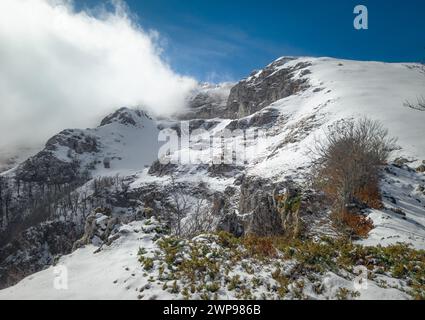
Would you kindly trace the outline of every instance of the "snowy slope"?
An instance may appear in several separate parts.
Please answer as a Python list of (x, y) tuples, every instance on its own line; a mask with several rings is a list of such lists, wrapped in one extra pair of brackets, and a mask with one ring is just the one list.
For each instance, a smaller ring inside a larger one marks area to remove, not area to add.
[(147, 278), (141, 277), (142, 268), (136, 257), (139, 247), (149, 248), (154, 245), (152, 241), (153, 234), (135, 233), (143, 226), (142, 222), (136, 222), (121, 228), (120, 233), (125, 236), (114, 242), (112, 246), (107, 248), (99, 253), (93, 254), (97, 247), (90, 245), (76, 251), (70, 255), (64, 257), (59, 261), (57, 266), (67, 266), (68, 278), (68, 290), (58, 290), (54, 288), (55, 271), (53, 267), (27, 278), (11, 289), (0, 291), (0, 299), (118, 299), (137, 299), (138, 290), (148, 283)]
[(381, 183), (381, 190), (383, 194), (383, 202), (386, 209), (380, 210), (371, 210), (370, 217), (374, 222), (375, 227), (370, 233), (368, 238), (359, 242), (365, 245), (386, 245), (398, 242), (410, 243), (416, 248), (425, 250), (425, 193), (421, 191), (425, 183), (425, 175), (409, 170), (405, 167), (404, 169), (391, 166), (387, 170)]
[[(160, 224), (154, 220), (150, 220), (148, 226), (146, 221), (137, 221), (120, 228), (121, 237), (109, 247), (105, 247), (99, 252), (97, 247), (89, 245), (61, 258), (55, 266), (28, 277), (13, 287), (0, 291), (0, 300), (28, 299), (47, 300), (61, 300), (80, 299), (87, 300), (110, 299), (117, 300), (184, 299), (181, 289), (182, 285), (179, 280), (179, 289), (175, 293), (172, 288), (174, 281), (167, 281), (159, 272), (158, 266), (148, 271), (144, 269), (138, 259), (139, 248), (143, 248), (147, 255), (153, 257), (158, 250), (156, 239), (156, 233), (151, 231)], [(252, 286), (251, 290), (257, 299), (280, 299), (276, 290), (271, 291), (268, 287), (276, 286), (276, 282), (273, 278), (272, 274), (276, 266), (290, 271), (294, 263), (280, 259), (275, 259), (273, 263), (267, 262), (263, 263), (256, 261), (244, 261), (231, 269), (229, 276), (241, 278), (242, 283), (250, 284), (254, 278), (261, 279), (262, 285)], [(341, 289), (351, 292), (357, 291), (350, 276), (345, 278), (332, 272), (327, 272), (321, 277), (322, 289), (318, 294), (314, 289), (314, 284), (309, 282), (307, 278), (303, 279), (305, 289), (302, 294), (305, 299), (336, 299)], [(369, 281), (368, 288), (359, 290), (356, 298), (361, 300), (376, 299), (402, 300), (410, 298), (404, 291), (405, 285), (396, 279), (381, 276), (375, 281)], [(240, 299), (241, 291), (224, 286), (214, 293), (218, 299)], [(214, 241), (208, 240), (208, 236), (199, 236), (194, 241), (200, 243), (205, 242), (213, 250), (218, 246)], [(63, 273), (66, 266), (66, 287), (57, 287), (59, 275)], [(245, 264), (257, 272), (253, 273), (245, 268)], [(378, 284), (378, 280), (384, 281), (387, 285)], [(226, 265), (227, 261), (223, 261), (221, 265)], [(199, 294), (194, 297), (200, 300)], [(224, 271), (222, 277), (224, 282)]]
[[(325, 58), (300, 58), (284, 63), (285, 68), (302, 63), (309, 65), (307, 75), (303, 75), (301, 70), (296, 77), (307, 77), (310, 87), (302, 92), (275, 102), (271, 106), (241, 120), (249, 120), (268, 111), (278, 111), (277, 121), (270, 127), (260, 127), (264, 134), (253, 143), (248, 145), (246, 151), (247, 164), (245, 173), (277, 181), (286, 179), (303, 180), (313, 158), (310, 149), (316, 139), (320, 139), (329, 126), (338, 120), (365, 117), (380, 121), (389, 131), (389, 135), (398, 139), (397, 143), (400, 148), (391, 155), (392, 159), (403, 157), (410, 159), (410, 167), (415, 168), (425, 160), (425, 111), (414, 110), (404, 105), (407, 100), (414, 102), (420, 96), (425, 94), (425, 69), (423, 65), (397, 63), (363, 62)], [(401, 182), (394, 184), (390, 181), (383, 184), (383, 191), (398, 199), (398, 204), (391, 206), (385, 198), (386, 208), (400, 209), (407, 214), (405, 218), (393, 213), (390, 209), (383, 211), (372, 211), (370, 216), (375, 224), (375, 228), (366, 244), (389, 244), (401, 241), (412, 243), (418, 248), (425, 248), (425, 200), (424, 195), (415, 191), (424, 181), (424, 174), (395, 169), (400, 175)], [(210, 189), (221, 191), (234, 183), (237, 174), (226, 177), (213, 177), (199, 167), (188, 176), (184, 170), (179, 177), (181, 182), (201, 181), (209, 184)], [(221, 122), (207, 133), (212, 136), (230, 124), (230, 120), (213, 119)], [(192, 158), (209, 159), (209, 150), (190, 150)], [(144, 171), (132, 186), (136, 188), (149, 178)], [(259, 72), (243, 81), (248, 82), (262, 74)], [(212, 151), (216, 155), (221, 155), (221, 149)], [(242, 135), (236, 136), (242, 142)], [(177, 152), (171, 158), (178, 158)], [(275, 67), (277, 72), (282, 67)]]
[[(100, 144), (100, 151), (94, 154), (84, 154), (80, 159), (84, 166), (95, 160), (99, 160), (103, 162), (104, 158), (110, 158), (110, 168), (105, 169), (103, 165), (96, 165), (96, 169), (93, 174), (98, 176), (113, 175), (118, 173), (121, 175), (130, 175), (136, 171), (148, 166), (157, 158), (158, 150), (161, 145), (157, 138), (159, 130), (156, 121), (150, 118), (147, 114), (129, 109), (125, 108), (119, 111), (108, 121), (104, 120), (104, 124), (94, 129), (83, 130), (82, 133), (95, 138)], [(120, 114), (125, 115), (126, 119), (131, 119), (130, 122), (120, 119)]]
[[(327, 126), (340, 119), (366, 117), (380, 121), (388, 129), (391, 136), (398, 138), (398, 143), (402, 149), (392, 155), (395, 159), (399, 154), (417, 161), (411, 165), (419, 165), (425, 158), (425, 141), (423, 137), (425, 133), (425, 112), (407, 108), (404, 104), (405, 100), (416, 101), (418, 96), (425, 95), (425, 71), (423, 66), (411, 64), (392, 64), (377, 62), (362, 62), (342, 60), (327, 58), (302, 58), (288, 63), (288, 65), (304, 62), (311, 63), (309, 78), (310, 89), (296, 96), (292, 96), (273, 103), (271, 107), (278, 109), (281, 115), (287, 117), (280, 133), (263, 144), (264, 157), (268, 156), (272, 148), (287, 138), (299, 134), (302, 138), (296, 143), (289, 143), (281, 148), (278, 154), (254, 166), (251, 171), (254, 174), (272, 176), (278, 175), (283, 171), (287, 171), (307, 164), (309, 160), (308, 153), (308, 147), (312, 145), (313, 141), (323, 133)], [(307, 132), (300, 132), (299, 128), (303, 121), (307, 122), (303, 126), (311, 125)]]
[[(425, 112), (404, 106), (406, 100), (414, 102), (425, 93), (425, 69), (423, 65), (398, 63), (363, 62), (325, 58), (297, 58), (277, 67), (275, 72), (304, 62), (309, 72), (298, 72), (293, 79), (308, 79), (308, 89), (274, 102), (268, 107), (240, 120), (250, 123), (271, 113), (276, 115), (276, 120), (260, 127), (264, 134), (246, 147), (247, 164), (241, 170), (237, 168), (228, 175), (215, 175), (208, 171), (208, 165), (177, 166), (173, 173), (176, 181), (193, 185), (204, 182), (212, 192), (225, 192), (227, 187), (233, 186), (240, 173), (280, 181), (290, 178), (297, 181), (304, 181), (312, 160), (310, 147), (335, 121), (366, 116), (380, 121), (393, 137), (398, 138), (399, 148), (391, 158), (404, 157), (412, 161), (407, 167), (398, 168), (391, 166), (382, 183), (385, 210), (370, 210), (370, 217), (374, 222), (375, 227), (368, 238), (359, 242), (365, 245), (388, 245), (398, 242), (408, 242), (420, 249), (425, 249), (425, 193), (420, 188), (425, 185), (425, 175), (411, 169), (420, 165), (425, 158)], [(27, 278), (14, 287), (0, 291), (0, 299), (11, 298), (57, 298), (68, 299), (77, 298), (135, 299), (140, 298), (140, 289), (148, 284), (150, 289), (143, 293), (143, 298), (169, 298), (173, 296), (160, 290), (161, 284), (150, 283), (141, 268), (136, 255), (139, 246), (151, 249), (155, 247), (150, 234), (133, 232), (143, 226), (141, 221), (122, 227), (130, 230), (126, 235), (95, 255), (96, 248), (90, 245), (62, 258), (60, 262), (69, 268), (70, 290), (58, 291), (51, 286), (54, 276), (52, 267)], [(171, 183), (171, 177), (150, 175), (146, 167), (156, 160), (159, 148), (157, 123), (147, 117), (138, 115), (126, 110), (137, 123), (131, 125), (115, 120), (94, 129), (81, 130), (82, 134), (94, 137), (99, 143), (99, 151), (77, 155), (84, 165), (95, 163), (94, 176), (116, 175), (132, 176), (131, 190), (136, 190), (156, 184), (165, 186)], [(393, 289), (385, 290), (372, 284), (373, 289), (361, 294), (360, 298), (382, 298), (397, 299), (408, 298), (403, 292)], [(339, 287), (350, 286), (351, 282), (329, 272), (323, 280), (330, 288), (321, 298), (334, 298), (336, 293), (331, 291)], [(213, 135), (233, 124), (233, 120), (217, 118), (206, 120), (214, 123), (206, 135)], [(68, 149), (59, 146), (55, 153), (58, 158), (68, 161)], [(190, 150), (192, 157), (206, 158), (206, 151)], [(105, 157), (111, 158), (111, 169), (105, 169), (102, 163)], [(249, 83), (262, 75), (262, 70), (244, 80)], [(217, 89), (221, 108), (225, 108), (222, 95), (224, 91)], [(216, 155), (220, 155), (220, 150), (215, 150)], [(176, 152), (171, 158), (179, 157)]]
[[(162, 143), (158, 141), (158, 122), (139, 109), (122, 108), (105, 118), (99, 126), (95, 128), (81, 129), (68, 129), (51, 138), (46, 144), (44, 150), (52, 154), (52, 156), (63, 162), (69, 163), (75, 160), (79, 160), (81, 169), (89, 168), (93, 176), (110, 176), (118, 173), (125, 176), (141, 170), (149, 165), (157, 158), (159, 149)], [(109, 159), (110, 164), (110, 168), (104, 168), (103, 162), (105, 158)], [(9, 171), (1, 174), (5, 175), (13, 175), (17, 168), (15, 167)]]
[[(306, 168), (311, 160), (309, 149), (313, 142), (320, 137), (329, 125), (341, 119), (366, 117), (380, 121), (389, 131), (389, 135), (397, 138), (400, 149), (392, 154), (392, 160), (400, 156), (413, 160), (409, 165), (414, 168), (420, 165), (425, 158), (425, 111), (414, 110), (405, 106), (406, 100), (415, 102), (419, 96), (425, 95), (425, 69), (423, 65), (407, 64), (392, 64), (376, 62), (361, 62), (323, 58), (313, 59), (307, 58), (301, 60), (312, 64), (309, 76), (311, 88), (298, 96), (292, 96), (275, 103), (271, 107), (278, 109), (282, 115), (286, 116), (284, 128), (276, 137), (265, 139), (262, 144), (264, 152), (258, 164), (255, 160), (248, 172), (252, 174), (277, 178), (290, 174), (297, 176)], [(364, 241), (365, 244), (388, 244), (400, 241), (411, 243), (418, 248), (425, 248), (425, 196), (415, 190), (424, 183), (424, 174), (408, 172), (394, 168), (396, 177), (384, 179), (383, 191), (398, 199), (397, 205), (391, 205), (384, 198), (386, 207), (400, 208), (407, 216), (403, 218), (390, 210), (383, 211), (372, 211), (370, 217), (374, 222), (376, 228), (371, 232), (369, 240)], [(280, 142), (295, 135), (295, 142), (281, 146)], [(270, 151), (278, 147), (279, 151), (270, 158)], [(306, 131), (300, 130), (300, 126), (308, 127)], [(289, 63), (295, 64), (298, 60)]]

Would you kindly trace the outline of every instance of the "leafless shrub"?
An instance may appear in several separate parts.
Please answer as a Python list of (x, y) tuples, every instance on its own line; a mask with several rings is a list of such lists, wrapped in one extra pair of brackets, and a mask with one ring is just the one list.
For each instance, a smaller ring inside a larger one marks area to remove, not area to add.
[(188, 195), (184, 192), (184, 188), (175, 181), (175, 177), (171, 175), (171, 185), (170, 200), (171, 200), (169, 213), (168, 211), (166, 217), (170, 224), (172, 232), (179, 237), (182, 235), (182, 220), (187, 214), (189, 207), (189, 202)]
[(212, 228), (214, 221), (208, 201), (204, 198), (198, 198), (196, 199), (187, 193), (184, 186), (177, 183), (172, 175), (171, 179), (170, 208), (166, 216), (167, 220), (168, 220), (173, 234), (179, 237), (191, 238), (204, 232), (212, 231)]
[(204, 199), (198, 199), (194, 205), (191, 212), (184, 221), (182, 227), (183, 235), (188, 238), (192, 238), (200, 234), (213, 231), (214, 221), (214, 217), (209, 207), (208, 202)]
[(379, 190), (379, 169), (381, 165), (385, 164), (391, 152), (395, 147), (396, 140), (388, 137), (388, 131), (377, 121), (364, 118), (359, 120), (341, 121), (330, 127), (323, 140), (317, 141), (313, 150), (318, 159), (315, 165), (314, 178), (316, 186), (322, 190), (333, 200), (338, 219), (342, 220), (347, 212), (347, 208), (350, 204), (360, 202), (375, 208), (381, 205)]
[(425, 97), (423, 96), (419, 96), (421, 97), (417, 97), (417, 101), (416, 104), (412, 103), (411, 102), (407, 100), (405, 101), (404, 106), (409, 108), (421, 111), (425, 111)]

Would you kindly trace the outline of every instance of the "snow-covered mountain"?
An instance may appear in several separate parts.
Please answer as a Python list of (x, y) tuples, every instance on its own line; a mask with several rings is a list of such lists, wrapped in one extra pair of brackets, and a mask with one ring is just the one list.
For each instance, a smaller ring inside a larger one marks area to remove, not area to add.
[[(123, 108), (106, 117), (98, 128), (83, 130), (65, 130), (49, 140), (43, 151), (0, 175), (3, 195), (0, 246), (0, 287), (7, 287), (30, 275), (15, 286), (0, 291), (0, 299), (13, 298), (123, 298), (127, 299), (184, 298), (183, 280), (163, 277), (161, 250), (165, 248), (168, 227), (165, 222), (177, 212), (183, 215), (178, 231), (190, 233), (196, 221), (208, 221), (206, 231), (224, 230), (236, 236), (251, 234), (262, 236), (285, 234), (273, 221), (277, 206), (274, 200), (281, 189), (301, 200), (299, 212), (306, 238), (317, 240), (324, 236), (339, 237), (329, 218), (329, 209), (307, 185), (312, 161), (311, 148), (329, 126), (338, 121), (366, 117), (380, 121), (397, 140), (398, 148), (391, 156), (391, 163), (384, 169), (381, 184), (384, 208), (364, 211), (373, 220), (374, 228), (367, 238), (356, 240), (356, 244), (370, 246), (408, 243), (417, 249), (425, 249), (425, 126), (425, 111), (408, 106), (425, 95), (425, 68), (422, 64), (402, 63), (361, 62), (328, 58), (302, 58), (282, 57), (236, 84), (201, 85), (188, 100), (188, 110), (172, 119), (151, 119), (144, 111)], [(257, 283), (249, 288), (254, 298), (283, 298), (274, 287), (279, 283), (273, 264), (290, 273), (295, 262), (283, 259), (278, 255), (267, 266), (256, 260), (242, 261), (229, 267), (229, 277)], [(353, 289), (353, 272), (327, 270), (316, 274), (316, 282), (301, 276), (304, 285), (298, 298), (337, 298), (341, 291)], [(412, 297), (407, 281), (384, 273), (370, 281), (369, 289), (352, 296), (362, 298), (408, 298)], [(221, 251), (223, 258), (233, 254), (211, 234), (182, 242), (180, 259), (185, 260), (191, 248), (204, 245)], [(202, 298), (208, 292), (220, 298), (246, 298), (241, 291), (208, 287), (217, 284), (210, 278), (201, 291), (196, 289), (190, 298)], [(167, 141), (157, 137), (174, 132), (182, 138), (186, 124), (191, 134), (191, 146), (180, 144), (177, 150), (160, 153)], [(55, 277), (53, 263), (68, 267), (69, 290), (56, 290), (53, 285)], [(234, 146), (230, 141), (243, 142), (243, 154), (230, 151), (230, 159), (239, 157), (243, 160), (215, 164), (214, 159), (223, 157), (223, 145)], [(297, 298), (297, 282), (291, 285), (286, 298)], [(249, 263), (253, 270), (245, 269), (244, 264)], [(182, 157), (197, 160), (183, 162)], [(323, 289), (314, 290), (318, 282)], [(224, 129), (232, 134), (223, 136)], [(227, 283), (224, 277), (217, 282)], [(252, 132), (252, 139), (244, 140)], [(221, 143), (211, 143), (217, 138)]]

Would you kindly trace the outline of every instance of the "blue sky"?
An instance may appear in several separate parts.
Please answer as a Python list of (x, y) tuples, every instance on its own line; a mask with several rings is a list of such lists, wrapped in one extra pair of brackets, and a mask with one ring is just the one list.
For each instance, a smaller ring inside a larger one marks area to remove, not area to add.
[[(254, 70), (262, 67), (278, 57), (284, 55), (328, 56), (361, 60), (374, 60), (394, 62), (401, 61), (425, 61), (425, 0), (324, 0), (318, 1), (312, 0), (185, 0), (126, 0), (131, 12), (137, 15), (138, 22), (144, 29), (156, 29), (160, 34), (164, 50), (163, 55), (175, 71), (195, 77), (200, 80), (215, 82), (240, 79)], [(369, 29), (360, 31), (353, 28), (354, 17), (353, 10), (357, 4), (367, 5), (369, 13)], [(79, 7), (91, 7), (101, 2), (100, 0), (75, 0)]]

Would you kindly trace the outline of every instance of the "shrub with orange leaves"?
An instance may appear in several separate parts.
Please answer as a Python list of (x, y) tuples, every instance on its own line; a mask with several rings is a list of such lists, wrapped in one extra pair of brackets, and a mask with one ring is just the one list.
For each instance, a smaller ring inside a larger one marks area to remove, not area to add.
[(347, 208), (354, 204), (366, 205), (371, 208), (381, 209), (383, 206), (379, 188), (380, 168), (386, 163), (391, 152), (395, 147), (396, 139), (388, 137), (388, 131), (378, 122), (366, 118), (355, 120), (342, 120), (330, 127), (324, 138), (316, 143), (313, 153), (318, 156), (313, 169), (315, 187), (322, 190), (333, 203), (334, 217), (339, 226), (344, 227), (343, 222), (354, 230), (356, 234), (363, 235), (368, 233), (373, 225), (354, 212), (346, 213)]
[(369, 218), (362, 215), (348, 212), (344, 212), (343, 214), (342, 221), (345, 225), (349, 227), (354, 234), (360, 237), (367, 237), (370, 231), (374, 228), (373, 221)]
[(379, 188), (379, 182), (375, 179), (371, 179), (367, 184), (355, 192), (354, 196), (360, 201), (365, 204), (369, 207), (375, 209), (382, 209), (383, 207), (382, 199), (381, 194)]

